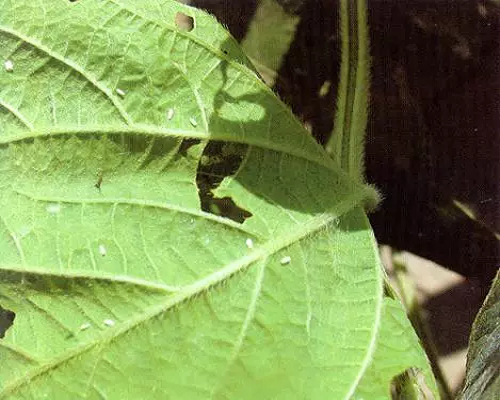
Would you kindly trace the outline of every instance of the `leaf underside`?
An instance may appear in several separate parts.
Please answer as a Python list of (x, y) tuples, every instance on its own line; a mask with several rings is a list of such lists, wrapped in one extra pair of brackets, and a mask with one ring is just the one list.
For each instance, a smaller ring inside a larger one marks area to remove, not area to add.
[[(372, 234), (363, 211), (356, 205), (367, 195), (363, 187), (351, 182), (331, 161), (288, 110), (259, 79), (234, 40), (208, 15), (171, 1), (52, 1), (49, 8), (26, 1), (0, 1), (0, 60), (12, 62), (13, 68), (0, 68), (0, 305), (16, 314), (15, 322), (0, 341), (0, 398), (129, 398), (242, 398), (346, 398), (354, 392), (373, 355), (382, 304), (381, 281)], [(208, 143), (224, 143), (219, 157), (229, 157), (238, 143), (239, 165), (213, 189), (213, 197), (228, 198), (251, 215), (242, 223), (202, 209), (198, 176), (206, 160), (204, 150)], [(188, 32), (174, 25), (178, 11), (194, 18), (194, 29)]]

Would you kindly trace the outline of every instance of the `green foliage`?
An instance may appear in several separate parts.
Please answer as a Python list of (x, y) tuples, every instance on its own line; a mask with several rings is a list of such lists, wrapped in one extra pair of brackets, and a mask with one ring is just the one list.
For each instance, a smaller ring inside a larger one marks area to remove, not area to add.
[(500, 270), (493, 283), (489, 293), (483, 305), (474, 322), (469, 342), (469, 349), (467, 359), (467, 365), (466, 380), (464, 388), (460, 398), (463, 400), (472, 400), (477, 399), (492, 400), (500, 398), (500, 287)]
[[(171, 1), (50, 1), (50, 7), (27, 1), (0, 1), (0, 60), (10, 63), (0, 71), (0, 305), (16, 313), (15, 321), (0, 342), (0, 398), (103, 398), (114, 399), (177, 398), (187, 399), (346, 398), (354, 393), (371, 363), (381, 331), (383, 305), (382, 280), (375, 242), (360, 203), (370, 191), (347, 177), (257, 76), (237, 44), (210, 16)], [(247, 216), (241, 224), (224, 209), (216, 215), (203, 205), (227, 197)], [(207, 178), (203, 160), (232, 164), (202, 190)], [(178, 11), (194, 19), (193, 30), (177, 27)], [(223, 147), (218, 155), (208, 152), (222, 142), (239, 145)]]
[(372, 364), (364, 376), (355, 394), (354, 399), (368, 399), (372, 400), (388, 398), (388, 387), (392, 379), (409, 369), (417, 368), (425, 378), (423, 382), (416, 380), (405, 384), (414, 385), (421, 399), (426, 399), (426, 393), (437, 393), (437, 388), (425, 354), (420, 347), (418, 337), (410, 324), (406, 315), (398, 301), (385, 296), (382, 313), (382, 323), (376, 350), (373, 358)]
[(241, 44), (246, 54), (250, 56), (257, 67), (261, 75), (268, 85), (271, 86), (275, 83), (277, 77), (277, 73), (293, 39), (300, 17), (288, 13), (274, 0), (262, 0), (259, 4), (247, 33)]

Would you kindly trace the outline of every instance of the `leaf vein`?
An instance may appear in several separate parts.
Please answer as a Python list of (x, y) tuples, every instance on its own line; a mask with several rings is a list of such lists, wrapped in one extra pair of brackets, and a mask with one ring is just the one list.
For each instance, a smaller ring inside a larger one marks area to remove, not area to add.
[[(106, 332), (96, 340), (89, 342), (77, 347), (46, 364), (34, 369), (20, 378), (5, 386), (0, 396), (5, 397), (23, 386), (28, 384), (38, 377), (49, 371), (53, 370), (93, 349), (97, 346), (109, 344), (133, 329), (169, 311), (178, 305), (194, 297), (229, 278), (239, 272), (243, 272), (257, 262), (262, 261), (286, 247), (315, 233), (334, 223), (339, 216), (328, 214), (322, 214), (315, 217), (295, 231), (286, 231), (283, 235), (270, 240), (252, 252), (224, 266), (220, 269), (195, 282), (184, 287), (174, 294), (167, 297), (165, 301), (148, 308), (141, 314)], [(350, 210), (351, 200), (345, 207)]]
[(114, 95), (111, 89), (105, 86), (100, 83), (86, 71), (73, 61), (55, 52), (41, 42), (33, 38), (31, 38), (13, 29), (0, 25), (0, 31), (13, 36), (29, 44), (64, 64), (72, 70), (76, 72), (106, 96), (116, 109), (125, 122), (130, 126), (134, 123), (124, 108), (120, 103), (118, 97)]
[(145, 207), (157, 208), (190, 215), (200, 218), (209, 220), (216, 223), (221, 224), (248, 234), (254, 234), (242, 225), (229, 219), (199, 210), (191, 209), (164, 202), (151, 201), (146, 199), (124, 198), (109, 198), (105, 199), (101, 198), (68, 198), (52, 196), (40, 196), (23, 190), (15, 189), (13, 190), (20, 195), (24, 196), (36, 201), (53, 202), (72, 204), (99, 204), (122, 205), (129, 205)]
[(133, 134), (140, 135), (156, 135), (162, 137), (172, 137), (219, 140), (229, 142), (246, 144), (267, 150), (279, 152), (303, 159), (322, 166), (340, 175), (345, 175), (339, 168), (334, 165), (331, 159), (327, 158), (319, 158), (315, 155), (308, 152), (303, 151), (303, 147), (299, 148), (287, 148), (267, 138), (259, 138), (258, 136), (250, 135), (234, 137), (224, 132), (218, 134), (217, 132), (209, 133), (200, 131), (165, 128), (154, 125), (144, 124), (134, 124), (130, 126), (95, 125), (79, 126), (73, 126), (37, 129), (32, 132), (24, 134), (19, 134), (14, 137), (0, 137), (0, 144), (8, 144), (39, 137), (81, 135)]
[(28, 131), (34, 131), (34, 127), (28, 119), (17, 109), (9, 104), (5, 101), (1, 99), (0, 100), (0, 106), (7, 110), (10, 113), (15, 117), (25, 126), (30, 130)]

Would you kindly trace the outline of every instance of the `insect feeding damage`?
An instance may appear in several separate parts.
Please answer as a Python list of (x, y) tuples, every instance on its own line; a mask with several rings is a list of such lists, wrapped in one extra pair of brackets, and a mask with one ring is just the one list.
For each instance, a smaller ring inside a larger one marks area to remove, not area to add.
[(4, 337), (5, 333), (13, 324), (16, 315), (13, 311), (6, 309), (5, 309), (0, 306), (0, 339)]

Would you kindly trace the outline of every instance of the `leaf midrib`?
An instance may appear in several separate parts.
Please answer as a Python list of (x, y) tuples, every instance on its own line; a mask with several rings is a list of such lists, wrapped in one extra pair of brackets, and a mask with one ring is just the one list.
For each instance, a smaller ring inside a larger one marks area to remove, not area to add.
[[(158, 130), (167, 137), (169, 133), (171, 136), (232, 141), (238, 143), (244, 143), (296, 156), (319, 164), (339, 173), (339, 171), (329, 157), (320, 157), (319, 150), (313, 157), (309, 154), (275, 145), (272, 141), (259, 137), (265, 143), (257, 143), (250, 138), (232, 140), (227, 137), (219, 138), (215, 135), (203, 132), (176, 130), (160, 128), (154, 125), (138, 124), (134, 123), (130, 116), (122, 105), (118, 96), (114, 95), (112, 90), (103, 84), (76, 63), (57, 53), (37, 39), (29, 37), (11, 28), (0, 24), (0, 31), (14, 36), (38, 49), (53, 58), (63, 63), (81, 75), (97, 89), (104, 94), (113, 105), (128, 126), (132, 133), (145, 133), (143, 129), (147, 127), (152, 130), (146, 134), (155, 134)], [(74, 128), (35, 129), (31, 130), (29, 134), (21, 135), (17, 138), (6, 139), (0, 138), (0, 144), (40, 136), (62, 134), (64, 130), (68, 133), (74, 129), (73, 133), (81, 133), (88, 132), (90, 128), (86, 126), (85, 128), (80, 127)], [(275, 96), (270, 88), (263, 82), (255, 77), (255, 73), (245, 66), (232, 60), (227, 60), (230, 64), (252, 80), (258, 87), (269, 95)], [(138, 13), (143, 19), (181, 35), (185, 36), (216, 55), (220, 53), (213, 48), (189, 33), (177, 30), (167, 24), (161, 24), (157, 21), (149, 19)], [(290, 118), (297, 124), (299, 124), (295, 117), (282, 102), (276, 99), (276, 105)], [(14, 109), (16, 113), (7, 108), (26, 125), (27, 120), (31, 124), (19, 111)], [(111, 126), (108, 133), (123, 133), (124, 129)], [(320, 150), (321, 148), (313, 139), (304, 137)], [(118, 3), (113, 3), (133, 14), (131, 10)]]
[[(82, 68), (71, 60), (64, 57), (45, 45), (40, 41), (22, 34), (16, 30), (0, 24), (0, 31), (12, 35), (44, 52), (51, 57), (63, 63), (77, 72), (81, 75), (100, 91), (109, 99), (128, 125), (135, 125), (127, 112), (122, 106), (118, 97), (114, 95), (112, 89), (100, 84), (98, 80), (91, 76)], [(114, 1), (110, 0), (110, 2), (134, 15), (138, 15), (145, 20), (191, 40), (216, 56), (225, 60), (234, 68), (238, 70), (253, 81), (259, 89), (265, 91), (268, 95), (275, 96), (271, 89), (262, 80), (258, 78), (254, 72), (244, 65), (232, 60), (215, 48), (202, 41), (188, 32), (181, 31), (168, 24), (163, 23), (146, 17), (142, 14), (134, 11)], [(288, 117), (293, 119), (298, 125), (298, 121), (285, 104), (276, 98), (276, 104)]]
[(4, 137), (0, 136), (0, 145), (5, 144), (9, 144), (32, 139), (58, 136), (87, 135), (128, 134), (192, 139), (224, 141), (230, 143), (236, 143), (245, 144), (297, 157), (322, 166), (330, 170), (338, 175), (343, 175), (342, 171), (327, 157), (321, 158), (317, 157), (309, 152), (303, 152), (302, 149), (288, 148), (262, 137), (249, 135), (242, 137), (230, 137), (230, 135), (224, 133), (220, 134), (189, 130), (166, 128), (155, 125), (143, 124), (135, 124), (131, 125), (94, 125), (37, 129), (23, 134), (18, 134), (14, 137)]
[(245, 226), (230, 219), (213, 214), (200, 210), (183, 207), (165, 202), (153, 201), (145, 199), (133, 198), (128, 198), (110, 197), (104, 198), (100, 197), (90, 198), (75, 198), (52, 196), (40, 196), (23, 190), (19, 190), (14, 187), (13, 191), (18, 194), (27, 197), (31, 200), (54, 203), (79, 204), (91, 204), (128, 205), (144, 207), (148, 207), (177, 212), (209, 220), (229, 227), (238, 230), (262, 240), (259, 235), (246, 229)]

